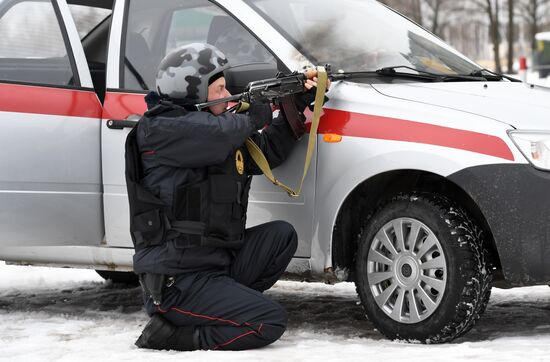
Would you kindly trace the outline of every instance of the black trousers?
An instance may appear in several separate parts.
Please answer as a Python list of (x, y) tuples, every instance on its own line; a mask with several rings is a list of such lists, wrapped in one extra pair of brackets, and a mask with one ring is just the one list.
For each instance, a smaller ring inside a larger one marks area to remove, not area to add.
[(244, 350), (261, 347), (272, 343), (281, 337), (286, 328), (287, 314), (283, 307), (261, 293), (272, 286), (281, 276), (296, 251), (297, 245), (297, 235), (292, 225), (283, 221), (276, 221), (246, 229), (244, 245), (236, 254), (229, 271), (205, 271), (177, 276), (176, 283), (165, 291), (163, 303), (156, 307), (149, 298), (145, 304), (148, 314), (159, 313), (176, 326), (196, 326), (199, 332), (200, 349)]

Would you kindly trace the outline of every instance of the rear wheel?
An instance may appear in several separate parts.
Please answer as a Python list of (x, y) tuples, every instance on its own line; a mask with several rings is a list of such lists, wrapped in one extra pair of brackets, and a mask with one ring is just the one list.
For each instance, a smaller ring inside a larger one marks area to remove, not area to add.
[(367, 316), (383, 334), (392, 339), (414, 340), (424, 343), (439, 343), (449, 341), (467, 332), (473, 326), (485, 309), (490, 296), (492, 275), (484, 245), (484, 235), (463, 210), (455, 206), (445, 197), (427, 193), (415, 193), (397, 196), (377, 211), (369, 220), (360, 238), (356, 262), (356, 287)]
[(135, 273), (131, 272), (108, 271), (100, 270), (95, 270), (101, 277), (114, 283), (118, 283), (132, 285), (138, 285), (139, 281), (138, 277)]

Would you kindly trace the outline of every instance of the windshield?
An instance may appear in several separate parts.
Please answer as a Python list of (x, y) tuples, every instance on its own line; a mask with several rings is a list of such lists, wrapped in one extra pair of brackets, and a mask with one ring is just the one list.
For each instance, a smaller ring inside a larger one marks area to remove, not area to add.
[(269, 22), (315, 65), (331, 64), (333, 71), (341, 70), (346, 72), (363, 71), (372, 71), (385, 67), (405, 65), (418, 70), (441, 74), (468, 74), (481, 68), (477, 65), (433, 35), (409, 20), (373, 0), (290, 0), (286, 1), (274, 0), (247, 0), (245, 1)]

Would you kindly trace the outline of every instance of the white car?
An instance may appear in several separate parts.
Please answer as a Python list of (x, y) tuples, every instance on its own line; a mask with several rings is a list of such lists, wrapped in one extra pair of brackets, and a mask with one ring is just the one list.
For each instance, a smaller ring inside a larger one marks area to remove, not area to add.
[[(386, 337), (430, 343), (449, 341), (467, 332), (485, 310), (494, 278), (503, 285), (520, 286), (550, 283), (550, 117), (550, 91), (515, 81), (486, 71), (419, 26), (373, 0), (356, 1), (302, 0), (163, 0), (0, 0), (0, 145), (0, 259), (9, 263), (94, 268), (108, 278), (118, 279), (132, 269), (133, 246), (130, 238), (123, 152), (126, 135), (146, 108), (143, 96), (154, 87), (156, 66), (170, 48), (193, 42), (209, 42), (225, 52), (233, 67), (228, 77), (233, 92), (241, 91), (249, 81), (273, 77), (277, 71), (286, 72), (329, 63), (334, 73), (343, 73), (346, 79), (333, 82), (319, 128), (318, 143), (302, 195), (292, 199), (261, 176), (254, 178), (248, 215), (248, 226), (281, 218), (296, 226), (300, 244), (288, 271), (311, 280), (354, 281), (368, 318)], [(291, 186), (299, 182), (308, 136), (302, 138), (289, 160), (274, 173)]]

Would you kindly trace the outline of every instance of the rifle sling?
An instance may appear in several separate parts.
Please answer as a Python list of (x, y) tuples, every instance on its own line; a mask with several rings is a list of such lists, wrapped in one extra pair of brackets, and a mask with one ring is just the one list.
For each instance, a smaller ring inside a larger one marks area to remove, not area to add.
[(246, 145), (251, 156), (267, 178), (274, 184), (280, 187), (291, 197), (298, 197), (300, 194), (308, 171), (315, 146), (317, 137), (317, 132), (323, 105), (327, 80), (327, 74), (324, 67), (317, 67), (317, 76), (318, 80), (317, 85), (317, 90), (315, 98), (313, 116), (309, 136), (307, 150), (304, 165), (303, 174), (298, 188), (294, 190), (282, 183), (274, 177), (273, 173), (265, 156), (259, 147), (251, 138), (247, 138)]

